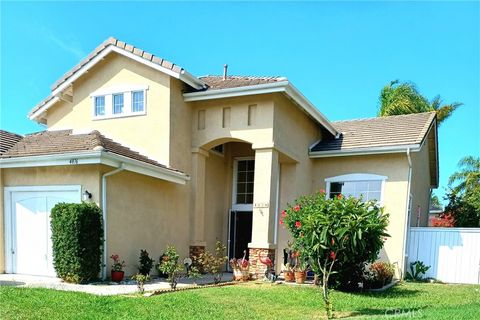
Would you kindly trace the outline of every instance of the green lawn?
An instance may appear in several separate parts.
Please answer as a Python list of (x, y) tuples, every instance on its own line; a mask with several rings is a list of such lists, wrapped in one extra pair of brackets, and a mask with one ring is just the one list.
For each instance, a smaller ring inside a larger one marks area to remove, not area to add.
[[(55, 291), (46, 289), (29, 289), (10, 287), (0, 287), (0, 319), (216, 319), (322, 319), (324, 314), (319, 288), (249, 283), (249, 284), (185, 291), (150, 297), (139, 296), (135, 297), (101, 297), (87, 294)], [(336, 316), (349, 318), (384, 319), (410, 318), (443, 319), (480, 319), (480, 286), (405, 283), (397, 286), (384, 293), (349, 294), (340, 292), (332, 292)]]

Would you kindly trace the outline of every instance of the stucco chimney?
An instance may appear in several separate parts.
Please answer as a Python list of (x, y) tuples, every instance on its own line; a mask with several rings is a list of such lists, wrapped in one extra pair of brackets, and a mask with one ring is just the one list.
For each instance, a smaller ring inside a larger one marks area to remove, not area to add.
[(224, 67), (223, 80), (226, 80), (227, 76), (228, 64), (224, 64)]

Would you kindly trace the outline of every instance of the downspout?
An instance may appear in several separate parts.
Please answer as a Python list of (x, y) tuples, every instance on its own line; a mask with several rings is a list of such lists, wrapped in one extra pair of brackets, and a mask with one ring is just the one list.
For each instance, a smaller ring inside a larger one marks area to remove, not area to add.
[(107, 267), (107, 184), (106, 178), (120, 172), (124, 170), (124, 163), (121, 163), (119, 167), (112, 171), (106, 173), (102, 175), (102, 192), (101, 198), (102, 196), (102, 206), (103, 228), (103, 256), (102, 275), (102, 279), (105, 280), (107, 276), (107, 271), (106, 273)]
[(279, 204), (280, 190), (280, 177), (281, 173), (280, 164), (279, 164), (277, 173), (278, 172), (276, 184), (276, 193), (275, 206), (275, 210), (274, 239), (274, 244), (277, 245), (278, 243), (278, 228), (279, 220), (278, 216), (280, 203)]
[(405, 264), (408, 257), (408, 251), (410, 224), (410, 216), (411, 212), (409, 212), (410, 200), (411, 183), (412, 169), (412, 164), (410, 152), (410, 148), (407, 148), (406, 156), (407, 155), (409, 169), (408, 174), (407, 190), (406, 205), (406, 214), (407, 218), (406, 225), (404, 229), (403, 246), (402, 269), (401, 279), (405, 278), (404, 277), (406, 265)]

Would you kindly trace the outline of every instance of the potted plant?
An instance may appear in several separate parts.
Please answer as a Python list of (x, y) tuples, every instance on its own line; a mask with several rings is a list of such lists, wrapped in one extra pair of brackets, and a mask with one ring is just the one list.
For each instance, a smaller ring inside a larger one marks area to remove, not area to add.
[(234, 278), (234, 280), (239, 281), (248, 281), (249, 279), (249, 262), (246, 258), (245, 260), (246, 254), (246, 249), (244, 252), (244, 256), (240, 259), (232, 258), (229, 262), (230, 265), (233, 270)]
[(294, 270), (295, 275), (295, 279), (296, 283), (301, 284), (305, 283), (306, 277), (307, 266), (305, 262), (304, 261), (300, 261), (297, 257), (297, 262), (295, 266), (295, 272)]
[(288, 261), (285, 265), (284, 270), (283, 270), (285, 282), (293, 282), (295, 281), (294, 272), (294, 267)]
[(112, 281), (116, 282), (120, 282), (122, 281), (124, 277), (124, 273), (123, 268), (125, 267), (125, 263), (124, 261), (120, 261), (119, 255), (115, 254), (110, 257), (113, 261), (111, 273), (111, 277)]

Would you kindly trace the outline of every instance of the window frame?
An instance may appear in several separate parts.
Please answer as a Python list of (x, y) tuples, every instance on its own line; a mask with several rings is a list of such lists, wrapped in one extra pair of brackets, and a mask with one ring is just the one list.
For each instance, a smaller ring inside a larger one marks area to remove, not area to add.
[[(104, 95), (98, 95), (93, 98), (94, 109), (94, 113), (95, 117), (104, 117), (106, 113), (106, 99)], [(97, 99), (99, 99), (102, 98), (103, 100), (103, 114), (97, 114)]]
[[(145, 107), (146, 95), (145, 90), (133, 90), (135, 91), (131, 91), (131, 102), (130, 111), (133, 115), (134, 114), (144, 113), (145, 109)], [(134, 98), (134, 94), (137, 93), (142, 93), (142, 110), (138, 111), (134, 111), (134, 102), (135, 104)]]
[[(125, 94), (123, 93), (115, 93), (113, 94), (112, 95), (112, 115), (116, 116), (121, 115), (123, 115), (125, 112)], [(115, 112), (116, 103), (115, 102), (116, 97), (121, 97), (121, 105), (120, 112)]]
[[(146, 115), (147, 111), (147, 92), (150, 87), (143, 85), (122, 85), (113, 87), (100, 89), (90, 94), (90, 98), (92, 99), (92, 120), (101, 120)], [(143, 92), (143, 111), (133, 111), (133, 92)], [(114, 113), (114, 95), (123, 94), (123, 108), (122, 113)], [(97, 115), (95, 103), (97, 97), (100, 97), (103, 96), (105, 101), (104, 108), (104, 115)]]
[(385, 184), (387, 179), (388, 181), (388, 177), (386, 176), (374, 174), (360, 173), (354, 173), (352, 174), (348, 174), (331, 177), (325, 179), (326, 187), (326, 197), (329, 198), (330, 196), (331, 183), (359, 182), (366, 182), (379, 181), (381, 182), (380, 193), (380, 199), (378, 199), (378, 203), (382, 206), (384, 202)]
[[(236, 203), (237, 193), (237, 184), (238, 170), (238, 166), (240, 161), (251, 160), (255, 160), (255, 157), (251, 156), (253, 157), (240, 157), (234, 158), (233, 173), (233, 177), (232, 182), (233, 180), (232, 191), (232, 210), (235, 211), (253, 211), (253, 205), (254, 199), (252, 199), (252, 203), (250, 204), (238, 204)], [(255, 167), (254, 169), (254, 176), (255, 174)], [(254, 180), (255, 182), (255, 177)]]

